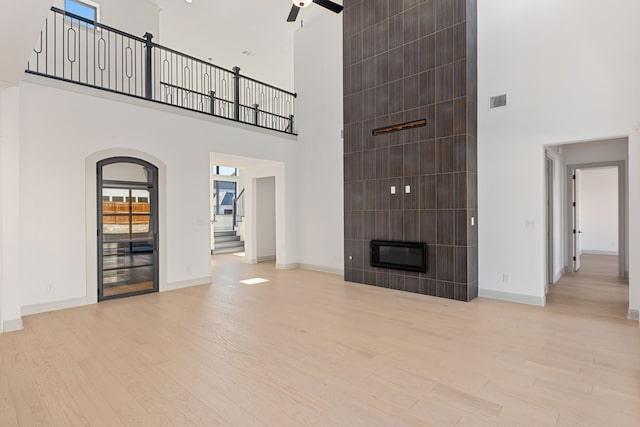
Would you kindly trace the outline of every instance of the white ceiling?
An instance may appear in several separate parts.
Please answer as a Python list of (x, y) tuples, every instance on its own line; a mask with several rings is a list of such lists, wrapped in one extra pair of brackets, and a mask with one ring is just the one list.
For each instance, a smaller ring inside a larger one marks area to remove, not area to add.
[[(242, 69), (242, 73), (287, 89), (293, 90), (293, 34), (300, 26), (300, 20), (310, 19), (315, 15), (324, 14), (330, 19), (334, 14), (316, 5), (303, 9), (296, 23), (287, 23), (286, 19), (292, 5), (291, 0), (195, 0), (191, 3), (181, 0), (146, 0), (156, 4), (161, 8), (160, 17), (160, 43), (206, 60), (211, 57), (214, 64), (229, 68), (237, 65)], [(254, 56), (244, 55), (242, 51), (250, 51)]]
[(2, 3), (3, 10), (0, 17), (0, 86), (16, 85), (22, 80), (26, 66), (35, 46), (49, 9), (54, 0), (23, 0)]

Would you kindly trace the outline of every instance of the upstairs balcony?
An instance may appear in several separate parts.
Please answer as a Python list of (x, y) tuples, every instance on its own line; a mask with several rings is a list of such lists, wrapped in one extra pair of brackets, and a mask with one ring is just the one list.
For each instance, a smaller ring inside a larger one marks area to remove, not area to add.
[(27, 66), (26, 72), (177, 107), (277, 131), (295, 134), (295, 106), (296, 94), (243, 75), (238, 67), (229, 70), (153, 42), (153, 34), (146, 33), (142, 38), (54, 7), (52, 7)]

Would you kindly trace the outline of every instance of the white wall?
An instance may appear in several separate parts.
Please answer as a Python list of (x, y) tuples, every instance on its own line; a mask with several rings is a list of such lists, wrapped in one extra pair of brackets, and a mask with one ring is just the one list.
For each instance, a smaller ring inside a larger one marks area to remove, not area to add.
[[(89, 209), (96, 204), (90, 195), (95, 185), (86, 179), (96, 174), (91, 166), (94, 157), (119, 151), (138, 152), (160, 163), (161, 218), (166, 222), (164, 234), (160, 236), (160, 249), (165, 257), (165, 275), (161, 274), (160, 290), (203, 282), (210, 278), (209, 205), (209, 153), (213, 151), (278, 161), (283, 165), (283, 170), (295, 170), (297, 145), (294, 137), (264, 131), (193, 113), (36, 77), (29, 77), (20, 90), (20, 115), (19, 196), (17, 200), (21, 215), (12, 225), (20, 234), (20, 248), (11, 247), (17, 258), (16, 267), (22, 272), (19, 282), (12, 285), (20, 292), (20, 305), (32, 312), (35, 306), (85, 298), (89, 303), (94, 296), (87, 294), (87, 284), (95, 283), (95, 273), (86, 268), (85, 264), (93, 264), (92, 249), (95, 254), (95, 234), (90, 232), (95, 225), (95, 216)], [(284, 264), (295, 263), (295, 233), (283, 234), (280, 255)], [(295, 187), (284, 186), (284, 202), (288, 218), (295, 223)], [(61, 200), (57, 190), (63, 187), (68, 196)], [(34, 259), (38, 259), (38, 268), (32, 268)], [(47, 284), (53, 285), (53, 291), (47, 291)]]
[(305, 25), (295, 33), (295, 67), (296, 90), (299, 94), (297, 108), (297, 125), (301, 150), (299, 160), (299, 215), (298, 232), (300, 236), (300, 263), (304, 266), (336, 272), (343, 272), (344, 235), (343, 164), (343, 150), (341, 132), (343, 122), (342, 87), (342, 15), (318, 14), (311, 20), (305, 20)]
[[(635, 0), (619, 0), (613, 4), (592, 0), (539, 1), (515, 0), (511, 1), (485, 0), (478, 4), (479, 168), (479, 281), (481, 289), (529, 296), (532, 302), (544, 303), (545, 230), (542, 226), (544, 214), (544, 145), (608, 138), (629, 135), (629, 171), (630, 217), (640, 215), (640, 195), (637, 190), (640, 135), (633, 127), (640, 119), (640, 81), (637, 77), (640, 66), (640, 55), (634, 55), (640, 34), (637, 18), (640, 13), (640, 3)], [(630, 308), (640, 309), (640, 274), (632, 268), (630, 272)], [(507, 92), (509, 101), (507, 108), (491, 111), (487, 108), (489, 96)], [(635, 237), (630, 243), (630, 266), (640, 265), (640, 241)], [(638, 236), (637, 224), (630, 223), (629, 235)], [(527, 219), (535, 220), (535, 229), (525, 227)], [(512, 281), (504, 283), (503, 273), (509, 273)]]
[(582, 239), (581, 245), (582, 253), (589, 253), (618, 254), (618, 168), (612, 168), (582, 169), (580, 187), (581, 185), (581, 204), (580, 208)]
[[(3, 249), (4, 243), (3, 234), (4, 215), (3, 204), (4, 184), (5, 180), (4, 167), (0, 167), (0, 172), (0, 332), (3, 332), (3, 316), (4, 304), (3, 295), (5, 286)], [(5, 143), (4, 130), (5, 126), (4, 124), (6, 113), (4, 110), (4, 104), (3, 100), (6, 87), (3, 83), (0, 83), (0, 166), (3, 166), (3, 148)]]
[(15, 85), (19, 83), (45, 21), (48, 11), (52, 4), (52, 0), (7, 0), (2, 3), (2, 13), (0, 13), (0, 59), (0, 83)]
[[(142, 37), (146, 31), (157, 37), (160, 31), (159, 16), (160, 10), (158, 6), (147, 0), (91, 0), (99, 5), (100, 22), (106, 25), (136, 36)], [(65, 9), (65, 0), (54, 0), (52, 5), (63, 10)]]
[(17, 225), (22, 217), (18, 201), (19, 194), (21, 189), (18, 177), (20, 172), (20, 148), (19, 143), (21, 135), (20, 123), (21, 113), (18, 107), (21, 95), (21, 89), (15, 85), (2, 90), (0, 94), (0, 160), (0, 185), (2, 209), (0, 219), (2, 263), (0, 269), (0, 288), (2, 288), (2, 305), (0, 309), (2, 328), (5, 331), (22, 328), (20, 317), (20, 290), (18, 286), (21, 280), (22, 270), (19, 264), (19, 252), (23, 246), (22, 237)]
[(256, 232), (257, 260), (275, 259), (276, 255), (276, 194), (275, 177), (256, 178), (255, 192), (256, 200)]
[[(4, 284), (3, 253), (3, 245), (4, 241), (3, 236), (3, 201), (2, 203), (3, 195), (3, 188), (4, 180), (3, 167), (0, 171), (0, 333), (3, 332), (3, 300)], [(3, 159), (4, 133), (4, 126), (3, 119), (6, 114), (3, 107), (3, 93), (6, 88), (4, 84), (0, 83), (0, 165), (2, 165)]]
[(597, 140), (579, 143), (566, 144), (561, 146), (563, 160), (566, 165), (571, 165), (600, 162), (617, 161), (622, 161), (627, 162), (629, 158), (629, 150), (628, 137), (603, 140)]
[[(182, 0), (156, 0), (162, 9), (160, 13), (160, 42), (166, 46), (189, 54), (203, 60), (210, 58), (213, 64), (230, 69), (235, 66), (239, 66), (243, 74), (289, 90), (293, 88), (293, 47), (292, 34), (298, 24), (285, 22), (291, 6), (291, 1), (272, 0), (193, 1), (189, 4)], [(244, 55), (243, 51), (249, 51), (253, 55)]]

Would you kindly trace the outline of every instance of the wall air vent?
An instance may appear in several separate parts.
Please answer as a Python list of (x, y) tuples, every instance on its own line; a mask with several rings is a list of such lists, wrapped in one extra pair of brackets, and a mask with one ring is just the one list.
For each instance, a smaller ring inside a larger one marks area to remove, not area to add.
[(506, 107), (507, 103), (507, 96), (506, 94), (503, 94), (499, 95), (490, 97), (489, 108), (492, 109), (503, 107)]

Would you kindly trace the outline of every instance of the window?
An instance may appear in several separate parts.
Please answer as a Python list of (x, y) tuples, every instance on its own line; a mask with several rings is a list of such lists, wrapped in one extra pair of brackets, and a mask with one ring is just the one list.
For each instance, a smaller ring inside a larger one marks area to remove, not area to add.
[(228, 215), (233, 214), (233, 205), (237, 190), (237, 183), (228, 181), (214, 181), (213, 186), (214, 190), (213, 195), (213, 199), (214, 203), (213, 208), (214, 215)]
[(226, 176), (238, 176), (238, 172), (237, 168), (228, 167), (224, 166), (214, 166), (213, 171), (215, 175)]
[(99, 20), (99, 5), (91, 1), (85, 0), (82, 1), (78, 0), (65, 0), (65, 10), (68, 12), (79, 16), (95, 22)]

